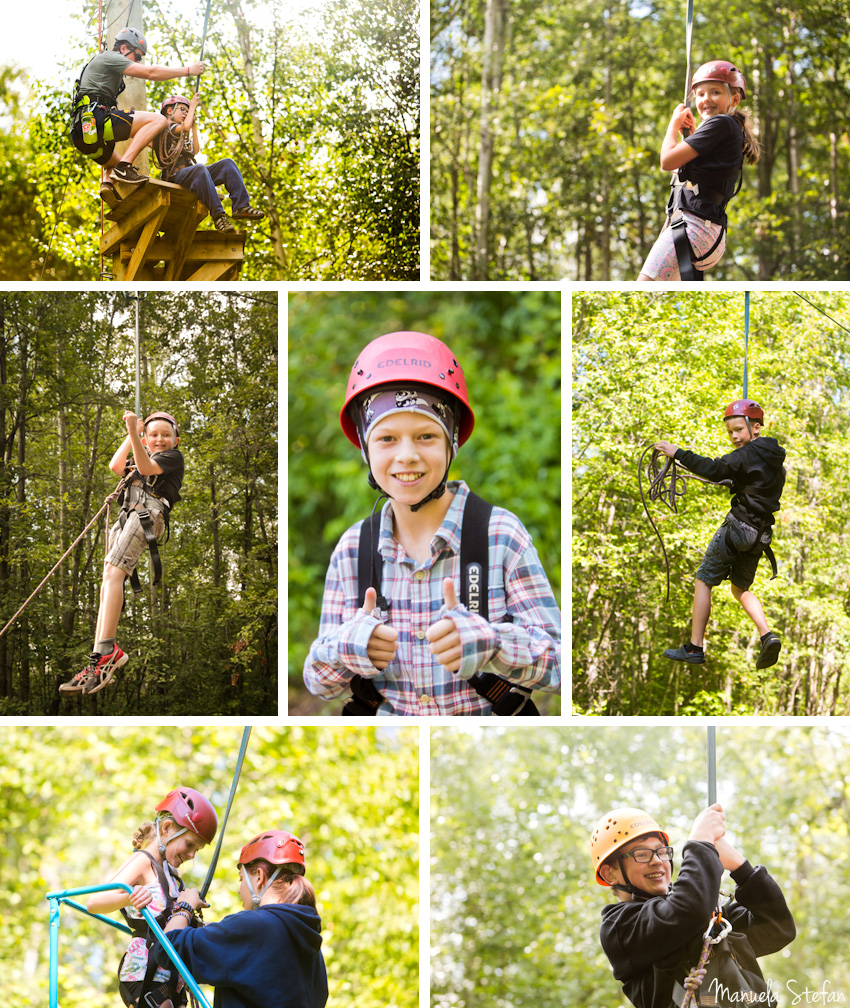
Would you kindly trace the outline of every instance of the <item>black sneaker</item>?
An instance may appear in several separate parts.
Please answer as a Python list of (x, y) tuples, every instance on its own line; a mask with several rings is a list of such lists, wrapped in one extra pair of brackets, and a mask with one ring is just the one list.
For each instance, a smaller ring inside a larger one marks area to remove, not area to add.
[(122, 182), (133, 185), (143, 184), (149, 181), (149, 177), (142, 175), (135, 169), (133, 165), (127, 162), (121, 162), (111, 171), (110, 181), (115, 182)]
[(216, 216), (213, 220), (214, 225), (217, 231), (224, 233), (235, 233), (237, 230), (228, 218), (226, 214), (221, 214)]
[(760, 651), (756, 663), (756, 668), (765, 668), (776, 664), (781, 648), (781, 642), (779, 637), (770, 631), (761, 642)]
[(705, 662), (704, 650), (694, 652), (686, 650), (684, 645), (677, 649), (666, 649), (663, 656), (671, 660), (695, 664), (700, 664)]

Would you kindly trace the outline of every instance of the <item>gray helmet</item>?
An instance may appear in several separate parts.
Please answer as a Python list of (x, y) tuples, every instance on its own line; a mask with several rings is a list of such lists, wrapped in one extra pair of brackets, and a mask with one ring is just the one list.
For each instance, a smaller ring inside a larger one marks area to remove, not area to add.
[(140, 49), (145, 54), (147, 54), (147, 43), (145, 39), (137, 29), (131, 27), (127, 27), (118, 33), (115, 37), (115, 45), (120, 47), (120, 44), (125, 43), (131, 47)]

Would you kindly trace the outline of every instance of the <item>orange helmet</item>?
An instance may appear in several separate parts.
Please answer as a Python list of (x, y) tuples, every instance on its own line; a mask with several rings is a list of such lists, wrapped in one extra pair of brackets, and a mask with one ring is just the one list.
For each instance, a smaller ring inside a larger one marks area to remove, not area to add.
[(590, 845), (597, 884), (604, 886), (611, 886), (600, 876), (600, 868), (610, 855), (625, 843), (646, 835), (657, 834), (662, 838), (665, 844), (669, 846), (669, 837), (648, 813), (640, 809), (628, 807), (613, 809), (601, 818), (592, 833)]
[(263, 859), (273, 864), (296, 864), (302, 867), (299, 874), (304, 874), (305, 856), (304, 845), (294, 834), (281, 830), (270, 830), (257, 836), (242, 848), (239, 856), (238, 865), (248, 864), (257, 859)]

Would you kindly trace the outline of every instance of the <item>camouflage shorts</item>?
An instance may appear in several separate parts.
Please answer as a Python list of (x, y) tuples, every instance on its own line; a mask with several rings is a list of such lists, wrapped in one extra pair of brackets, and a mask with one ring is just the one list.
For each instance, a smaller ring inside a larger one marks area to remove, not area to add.
[[(129, 514), (122, 530), (119, 520), (111, 527), (109, 539), (109, 549), (105, 562), (121, 569), (128, 575), (132, 573), (142, 553), (148, 545), (137, 512), (133, 509)], [(151, 509), (150, 513), (154, 531), (157, 537), (161, 536), (165, 528), (165, 521), (162, 513)]]

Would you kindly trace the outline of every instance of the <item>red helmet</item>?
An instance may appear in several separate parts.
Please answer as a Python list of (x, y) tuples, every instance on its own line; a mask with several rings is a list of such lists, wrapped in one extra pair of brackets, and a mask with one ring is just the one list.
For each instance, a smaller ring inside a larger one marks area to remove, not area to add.
[(270, 830), (258, 835), (242, 848), (237, 865), (249, 864), (256, 859), (261, 858), (273, 864), (298, 864), (305, 867), (304, 845), (296, 836), (289, 832), (281, 830)]
[(164, 419), (171, 423), (174, 427), (176, 436), (180, 436), (176, 419), (170, 414), (163, 412), (154, 412), (144, 419), (143, 426), (145, 429), (148, 423), (156, 419)]
[(179, 787), (170, 792), (156, 807), (156, 812), (169, 812), (178, 824), (197, 834), (206, 843), (211, 843), (217, 830), (217, 815), (211, 803), (195, 789), (187, 787)]
[(693, 75), (691, 83), (691, 90), (699, 83), (709, 81), (717, 81), (727, 84), (730, 88), (735, 87), (741, 89), (742, 97), (746, 97), (746, 83), (743, 75), (734, 64), (725, 60), (715, 60), (699, 67)]
[(160, 112), (164, 114), (167, 108), (177, 104), (184, 104), (188, 106), (190, 105), (190, 99), (182, 95), (176, 94), (171, 94), (161, 104)]
[(474, 425), (474, 416), (469, 404), (466, 384), (462, 369), (448, 346), (435, 337), (419, 332), (403, 331), (383, 335), (370, 342), (360, 353), (352, 368), (340, 417), (340, 423), (347, 438), (357, 447), (361, 447), (355, 424), (348, 413), (349, 403), (365, 391), (388, 384), (403, 382), (433, 387), (448, 393), (459, 402), (461, 412), (458, 435), (458, 446), (463, 445), (470, 435)]
[(764, 423), (764, 412), (761, 406), (753, 400), (747, 399), (739, 399), (729, 404), (726, 408), (724, 414), (724, 420), (728, 418), (738, 416), (744, 417)]

